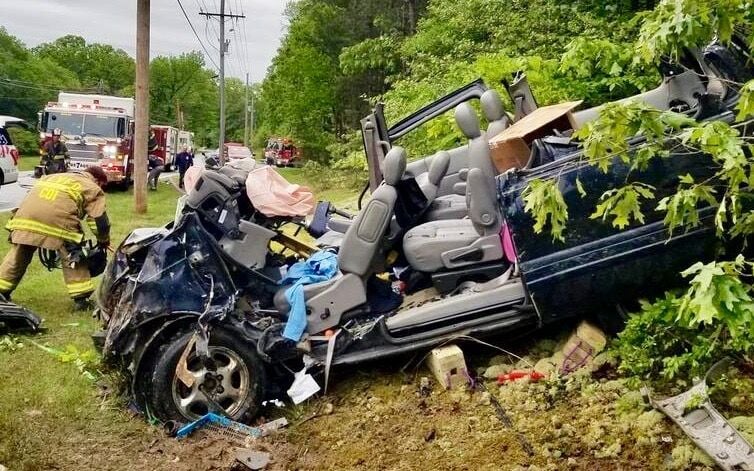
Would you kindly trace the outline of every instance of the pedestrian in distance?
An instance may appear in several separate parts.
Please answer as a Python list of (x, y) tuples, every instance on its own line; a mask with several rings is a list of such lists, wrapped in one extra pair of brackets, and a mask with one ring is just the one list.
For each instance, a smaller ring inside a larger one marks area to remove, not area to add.
[(184, 146), (181, 152), (177, 155), (175, 160), (179, 173), (179, 188), (184, 189), (184, 179), (187, 169), (193, 165), (193, 155), (191, 151), (191, 148)]

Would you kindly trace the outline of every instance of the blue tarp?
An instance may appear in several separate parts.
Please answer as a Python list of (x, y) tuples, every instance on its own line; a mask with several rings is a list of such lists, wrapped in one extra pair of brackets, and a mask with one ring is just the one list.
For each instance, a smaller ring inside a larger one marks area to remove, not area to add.
[(303, 286), (332, 279), (338, 272), (338, 264), (337, 257), (334, 253), (327, 251), (317, 251), (305, 261), (293, 264), (289, 269), (284, 279), (280, 281), (281, 285), (292, 284), (285, 292), (286, 299), (290, 306), (288, 321), (285, 326), (283, 337), (296, 341), (299, 341), (307, 326), (306, 309)]

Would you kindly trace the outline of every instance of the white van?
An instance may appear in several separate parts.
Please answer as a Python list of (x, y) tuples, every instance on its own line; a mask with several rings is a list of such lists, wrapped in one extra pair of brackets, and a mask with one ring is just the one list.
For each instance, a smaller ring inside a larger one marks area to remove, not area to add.
[(23, 123), (23, 120), (5, 116), (0, 116), (0, 185), (16, 182), (18, 179), (18, 163), (20, 155), (16, 147), (13, 143), (5, 125), (10, 125)]

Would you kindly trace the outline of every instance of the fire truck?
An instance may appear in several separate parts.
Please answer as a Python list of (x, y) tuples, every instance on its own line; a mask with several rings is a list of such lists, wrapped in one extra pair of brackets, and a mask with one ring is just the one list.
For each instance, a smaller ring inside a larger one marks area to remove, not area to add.
[(174, 164), (176, 155), (181, 152), (183, 148), (191, 148), (193, 145), (193, 133), (186, 131), (167, 125), (151, 125), (150, 128), (154, 132), (158, 147), (154, 154), (163, 159), (165, 171), (170, 171)]
[(57, 128), (61, 129), (63, 137), (70, 154), (70, 168), (81, 169), (93, 165), (100, 165), (106, 173), (110, 182), (126, 187), (130, 184), (132, 176), (132, 155), (134, 99), (130, 98), (100, 95), (80, 94), (60, 92), (57, 102), (49, 102), (39, 114), (40, 152), (42, 154), (46, 142), (51, 139), (52, 131)]
[(297, 165), (301, 163), (301, 150), (292, 144), (291, 140), (287, 138), (276, 138), (274, 137), (269, 139), (265, 149), (265, 160), (268, 165), (275, 165), (279, 167), (287, 167), (293, 165)]
[(175, 157), (180, 150), (178, 139), (179, 130), (177, 128), (167, 125), (151, 125), (150, 129), (154, 132), (158, 147), (156, 151), (150, 152), (160, 157), (164, 163), (165, 171), (170, 171), (175, 159)]

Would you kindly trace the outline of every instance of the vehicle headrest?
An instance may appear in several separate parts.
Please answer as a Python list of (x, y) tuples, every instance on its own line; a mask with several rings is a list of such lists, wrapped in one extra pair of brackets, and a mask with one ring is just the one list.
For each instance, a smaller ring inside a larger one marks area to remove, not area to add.
[(226, 189), (231, 190), (238, 188), (238, 183), (233, 179), (226, 175), (222, 174), (217, 171), (206, 171), (202, 173), (200, 178), (214, 181), (225, 187)]
[(450, 161), (450, 154), (446, 151), (440, 151), (433, 157), (428, 170), (428, 181), (435, 186), (439, 186), (449, 167)]
[(458, 126), (464, 135), (469, 139), (475, 139), (481, 135), (480, 123), (476, 113), (469, 103), (460, 103), (455, 110), (455, 119)]
[(399, 146), (394, 146), (386, 155), (382, 163), (382, 170), (385, 183), (391, 186), (395, 186), (402, 178), (406, 168), (407, 162), (407, 155), (405, 149)]
[(246, 180), (248, 177), (249, 172), (243, 169), (231, 167), (232, 166), (225, 166), (221, 167), (218, 171), (219, 174), (229, 177), (240, 185), (245, 185)]
[(211, 205), (218, 206), (231, 199), (233, 192), (237, 191), (239, 186), (234, 180), (226, 176), (213, 171), (204, 170), (201, 174), (196, 183), (193, 190), (188, 193), (188, 197), (186, 201), (187, 206), (198, 210), (203, 208), (206, 202), (211, 202)]
[(483, 113), (488, 122), (493, 122), (501, 119), (506, 116), (505, 113), (503, 102), (499, 94), (496, 90), (488, 90), (483, 93), (480, 99), (481, 107)]

